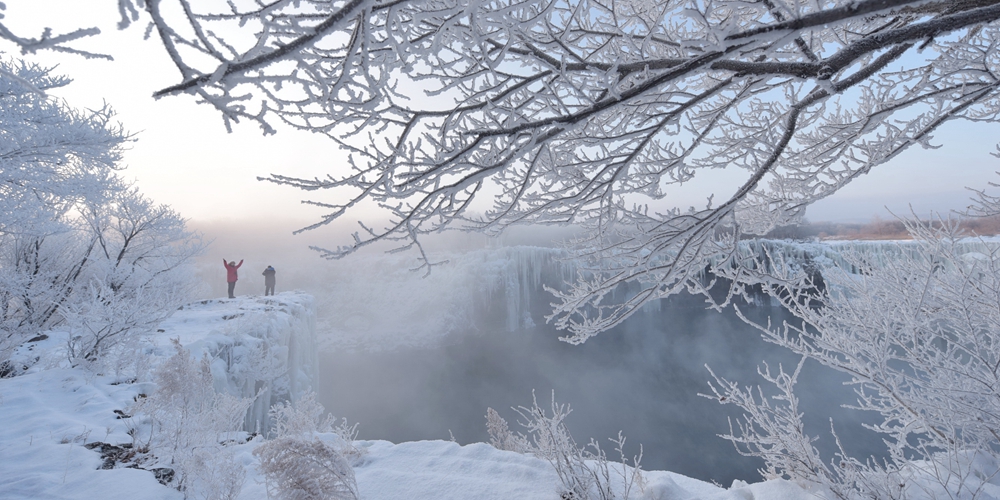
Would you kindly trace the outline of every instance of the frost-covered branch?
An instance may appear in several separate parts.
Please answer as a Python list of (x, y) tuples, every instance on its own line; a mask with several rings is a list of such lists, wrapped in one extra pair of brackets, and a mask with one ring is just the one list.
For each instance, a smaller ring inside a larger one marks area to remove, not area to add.
[[(76, 29), (70, 32), (55, 35), (50, 28), (45, 28), (38, 37), (27, 37), (16, 34), (8, 28), (7, 23), (2, 21), (5, 17), (2, 12), (7, 8), (4, 4), (0, 2), (0, 39), (9, 41), (20, 47), (22, 55), (33, 54), (39, 51), (48, 50), (75, 54), (88, 58), (113, 59), (105, 54), (100, 54), (74, 48), (71, 44), (78, 40), (100, 34), (100, 30), (96, 27)], [(7, 68), (0, 68), (0, 74), (9, 78), (17, 74), (9, 72)]]
[[(763, 373), (765, 379), (780, 389), (774, 406), (765, 398), (717, 377), (715, 395), (724, 403), (735, 403), (747, 411), (744, 423), (727, 437), (744, 448), (743, 452), (766, 459), (768, 475), (808, 480), (838, 490), (841, 497), (903, 498), (918, 488), (929, 488), (954, 497), (976, 498), (994, 473), (1000, 436), (1000, 374), (1000, 245), (965, 237), (952, 220), (929, 223), (905, 221), (914, 242), (880, 244), (878, 250), (862, 244), (841, 251), (842, 264), (822, 267), (822, 283), (799, 264), (773, 254), (745, 253), (743, 269), (758, 269), (758, 275), (742, 274), (743, 283), (756, 283), (798, 319), (781, 325), (757, 325), (766, 340), (849, 376), (858, 399), (849, 406), (878, 416), (878, 422), (868, 428), (882, 435), (888, 454), (884, 463), (855, 460), (842, 451), (830, 464), (822, 463), (803, 432), (792, 388), (795, 375)], [(728, 277), (735, 278), (736, 266)]]
[[(220, 111), (226, 121), (251, 120), (270, 132), (276, 122), (328, 136), (349, 154), (349, 167), (319, 178), (294, 178), (277, 173), (264, 180), (316, 192), (328, 190), (331, 201), (310, 201), (330, 212), (310, 228), (319, 227), (375, 202), (383, 213), (365, 219), (352, 241), (322, 251), (327, 258), (340, 258), (381, 240), (416, 249), (422, 236), (453, 228), (497, 234), (513, 224), (583, 224), (590, 232), (574, 248), (590, 267), (561, 299), (551, 318), (577, 342), (618, 323), (644, 302), (669, 295), (692, 285), (690, 278), (711, 262), (728, 259), (740, 233), (759, 233), (800, 218), (804, 208), (914, 145), (925, 146), (938, 126), (953, 119), (995, 120), (997, 110), (996, 43), (1000, 2), (993, 0), (684, 1), (510, 0), (495, 2), (278, 0), (267, 4), (235, 1), (217, 11), (181, 0), (175, 10), (165, 1), (143, 3), (159, 37), (182, 74), (179, 83), (157, 92), (158, 98), (190, 92)], [(742, 172), (743, 184), (729, 192), (717, 190), (718, 205), (691, 211), (678, 207), (666, 195), (703, 171), (723, 168)], [(626, 304), (608, 303), (607, 290), (629, 280), (643, 283), (643, 294)], [(476, 202), (492, 196), (491, 207)]]

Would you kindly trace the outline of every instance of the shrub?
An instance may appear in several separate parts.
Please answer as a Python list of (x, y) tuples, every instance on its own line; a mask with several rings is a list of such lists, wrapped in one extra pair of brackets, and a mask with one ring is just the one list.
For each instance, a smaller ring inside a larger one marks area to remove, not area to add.
[(309, 439), (294, 437), (281, 437), (269, 441), (255, 449), (254, 453), (260, 460), (259, 469), (266, 478), (269, 495), (286, 500), (356, 500), (358, 496), (354, 473), (350, 462), (334, 447), (317, 438)]
[(234, 464), (231, 451), (225, 443), (230, 441), (231, 434), (241, 429), (246, 412), (252, 402), (252, 398), (240, 398), (215, 392), (208, 358), (196, 361), (177, 339), (172, 340), (176, 353), (163, 362), (154, 372), (155, 390), (146, 397), (138, 399), (131, 411), (132, 416), (144, 415), (149, 418), (150, 425), (148, 447), (154, 467), (168, 467), (174, 470), (174, 484), (187, 495), (195, 494), (207, 499), (234, 499), (242, 487), (244, 476), (241, 465)]
[(518, 423), (528, 431), (528, 435), (512, 433), (505, 422), (491, 407), (487, 412), (487, 428), (493, 446), (505, 450), (532, 454), (548, 461), (553, 467), (562, 485), (561, 498), (568, 500), (613, 500), (619, 498), (626, 500), (631, 496), (633, 486), (642, 486), (643, 482), (640, 465), (642, 453), (632, 459), (633, 465), (629, 466), (624, 453), (625, 438), (620, 432), (617, 438), (610, 439), (620, 456), (620, 461), (613, 465), (597, 441), (593, 440), (584, 448), (578, 447), (563, 421), (572, 412), (569, 406), (556, 403), (553, 392), (550, 409), (551, 416), (539, 406), (533, 393), (533, 404), (531, 408), (520, 407), (515, 409), (523, 420)]

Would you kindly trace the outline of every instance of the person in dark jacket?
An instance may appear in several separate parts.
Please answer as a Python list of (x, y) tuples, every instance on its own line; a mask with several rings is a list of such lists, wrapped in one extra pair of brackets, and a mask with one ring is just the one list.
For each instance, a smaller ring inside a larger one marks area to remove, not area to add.
[(225, 259), (223, 259), (224, 266), (226, 267), (227, 271), (228, 294), (229, 298), (235, 298), (234, 293), (235, 285), (238, 279), (237, 269), (243, 264), (243, 259), (237, 265), (234, 260), (227, 263)]
[(265, 296), (270, 295), (274, 295), (275, 279), (275, 275), (276, 271), (273, 267), (269, 265), (263, 272), (262, 274), (265, 280)]

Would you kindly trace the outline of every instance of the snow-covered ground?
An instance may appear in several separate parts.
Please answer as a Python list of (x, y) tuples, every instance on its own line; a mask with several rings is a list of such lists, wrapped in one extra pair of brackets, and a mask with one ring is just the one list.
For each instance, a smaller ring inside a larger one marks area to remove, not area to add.
[[(0, 380), (0, 499), (180, 499), (184, 494), (157, 481), (153, 472), (103, 460), (99, 443), (119, 445), (133, 442), (129, 431), (138, 424), (122, 417), (139, 394), (152, 390), (151, 383), (67, 366), (60, 353), (66, 337), (52, 331), (48, 339), (33, 343), (20, 357), (34, 363), (22, 375)], [(360, 499), (559, 499), (560, 482), (550, 463), (530, 455), (498, 450), (483, 442), (463, 446), (447, 441), (425, 441), (394, 444), (384, 441), (358, 441), (353, 444), (363, 452), (354, 467)], [(290, 345), (308, 341), (311, 332), (312, 300), (308, 295), (291, 292), (267, 298), (257, 297), (205, 301), (187, 305), (162, 324), (146, 353), (154, 366), (172, 353), (169, 339), (176, 338), (196, 356), (212, 356), (216, 390), (241, 392), (239, 371), (249, 362), (239, 354), (254, 346), (253, 338), (269, 340), (284, 364), (282, 373), (296, 372), (282, 394), (288, 398), (307, 389), (301, 376), (314, 376), (315, 346)], [(646, 471), (631, 498), (656, 499), (813, 499), (815, 494), (787, 481), (771, 481), (748, 485), (739, 482), (728, 489), (668, 472)], [(235, 460), (248, 472), (238, 499), (268, 499), (264, 477), (256, 470), (257, 457), (251, 452), (265, 441), (260, 435), (246, 443), (232, 446)], [(188, 492), (192, 497), (201, 498), (197, 492)], [(695, 455), (699, 450), (684, 450)]]

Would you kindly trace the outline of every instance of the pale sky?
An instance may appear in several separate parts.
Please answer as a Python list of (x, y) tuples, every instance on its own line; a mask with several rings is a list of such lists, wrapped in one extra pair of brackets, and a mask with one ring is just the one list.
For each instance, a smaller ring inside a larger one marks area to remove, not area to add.
[[(118, 119), (139, 138), (127, 153), (124, 177), (134, 180), (146, 196), (170, 206), (193, 221), (286, 222), (289, 230), (317, 221), (323, 210), (298, 203), (306, 197), (326, 201), (319, 195), (256, 181), (256, 177), (272, 173), (308, 177), (346, 170), (346, 156), (326, 137), (284, 129), (274, 136), (263, 136), (256, 124), (244, 123), (236, 126), (232, 134), (227, 133), (218, 114), (208, 106), (196, 104), (191, 96), (170, 97), (155, 101), (150, 94), (178, 81), (177, 73), (156, 40), (143, 41), (144, 25), (136, 25), (124, 32), (115, 28), (119, 18), (114, 1), (18, 0), (7, 2), (5, 22), (21, 36), (37, 36), (45, 26), (59, 33), (79, 27), (99, 26), (103, 34), (76, 46), (112, 55), (116, 61), (88, 60), (73, 55), (45, 53), (27, 57), (31, 60), (59, 65), (59, 70), (76, 80), (68, 87), (54, 92), (76, 107), (97, 107), (106, 99), (118, 112)], [(1000, 127), (958, 122), (945, 127), (934, 142), (946, 146), (936, 150), (913, 149), (861, 179), (833, 197), (811, 206), (806, 215), (810, 220), (869, 221), (874, 216), (891, 217), (884, 206), (903, 216), (911, 203), (919, 215), (964, 207), (970, 198), (965, 186), (986, 187), (986, 182), (999, 178), (1000, 160), (990, 156), (1000, 138)], [(15, 46), (0, 41), (0, 49), (12, 55), (17, 53)], [(678, 204), (704, 205), (702, 194)]]
[[(278, 135), (264, 136), (256, 125), (248, 123), (237, 124), (232, 134), (227, 133), (219, 114), (206, 105), (198, 105), (192, 96), (170, 97), (155, 101), (151, 96), (153, 92), (176, 82), (178, 73), (156, 40), (143, 40), (145, 24), (138, 24), (125, 31), (117, 30), (118, 14), (113, 1), (43, 0), (7, 2), (6, 21), (23, 36), (37, 36), (43, 27), (52, 27), (55, 32), (69, 31), (75, 27), (99, 27), (102, 33), (95, 38), (81, 41), (74, 46), (112, 55), (116, 61), (87, 59), (74, 55), (43, 52), (26, 58), (49, 65), (58, 64), (57, 72), (70, 76), (75, 82), (51, 93), (66, 98), (73, 107), (100, 107), (105, 100), (117, 111), (117, 119), (138, 138), (125, 157), (127, 167), (123, 177), (135, 180), (145, 195), (161, 203), (169, 204), (187, 218), (199, 220), (227, 220), (288, 219), (302, 224), (313, 222), (322, 211), (299, 204), (305, 192), (256, 181), (256, 177), (276, 173), (300, 176), (316, 176), (343, 167), (345, 158), (328, 138), (283, 129)], [(17, 53), (13, 45), (0, 42), (0, 49), (12, 55)]]

